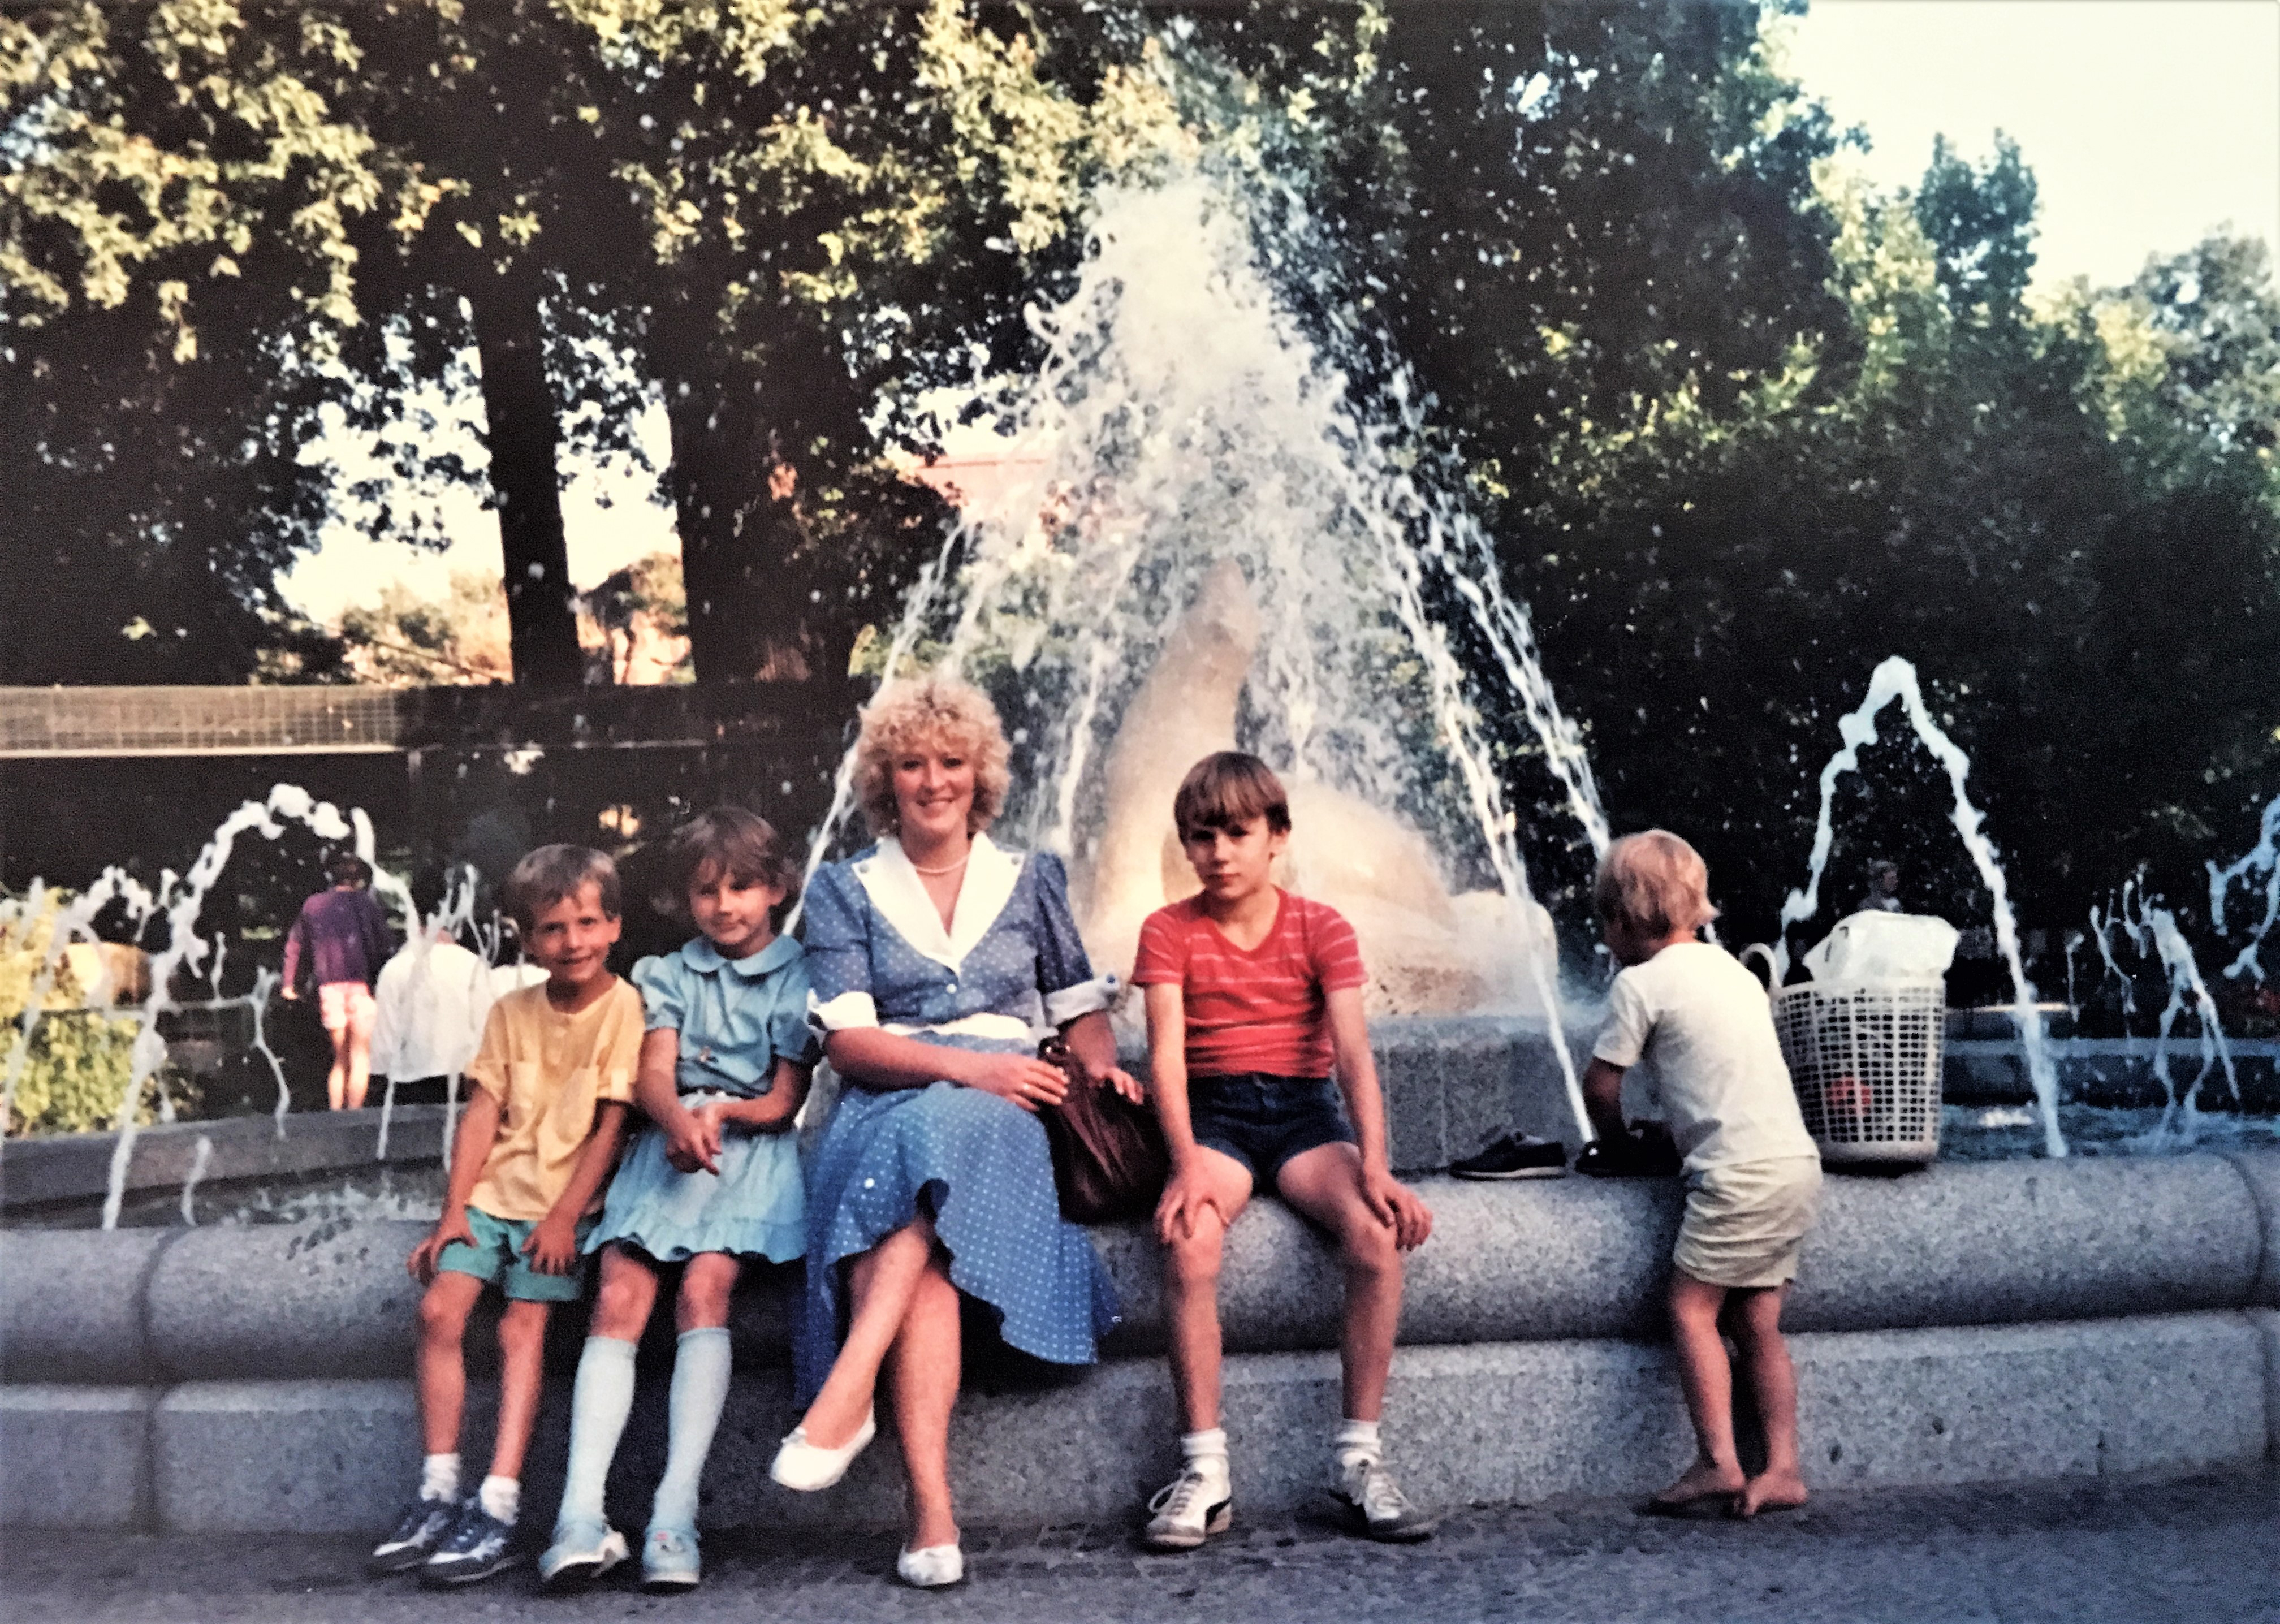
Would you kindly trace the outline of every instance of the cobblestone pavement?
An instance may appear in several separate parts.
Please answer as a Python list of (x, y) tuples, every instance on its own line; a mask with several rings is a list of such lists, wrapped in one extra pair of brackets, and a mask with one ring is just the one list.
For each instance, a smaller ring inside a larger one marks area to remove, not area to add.
[(2280, 1621), (2280, 1467), (2157, 1484), (2114, 1482), (1824, 1494), (1802, 1512), (1752, 1525), (1652, 1520), (1614, 1504), (1460, 1512), (1420, 1547), (1378, 1547), (1346, 1537), (1325, 1517), (1246, 1524), (1194, 1556), (1144, 1554), (1121, 1527), (970, 1533), (968, 1583), (954, 1591), (917, 1594), (891, 1581), (892, 1535), (715, 1535), (706, 1540), (707, 1582), (693, 1595), (652, 1597), (612, 1578), (569, 1598), (537, 1596), (528, 1566), (473, 1590), (440, 1597), (405, 1580), (368, 1582), (357, 1575), (364, 1542), (336, 1538), (15, 1534), (0, 1549), (0, 1615), (12, 1621), (306, 1620), (339, 1624), (477, 1620), (578, 1624), (599, 1620), (1071, 1620), (1333, 1621), (1506, 1619), (1537, 1620), (2064, 1620), (2071, 1624), (2207, 1624)]

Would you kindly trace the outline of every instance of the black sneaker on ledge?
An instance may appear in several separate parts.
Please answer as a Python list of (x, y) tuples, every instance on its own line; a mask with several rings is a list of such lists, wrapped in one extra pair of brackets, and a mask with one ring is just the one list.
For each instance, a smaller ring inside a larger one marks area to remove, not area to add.
[(1454, 1177), (1480, 1181), (1496, 1181), (1559, 1177), (1566, 1172), (1566, 1155), (1561, 1143), (1513, 1131), (1495, 1140), (1474, 1156), (1453, 1162), (1449, 1170)]

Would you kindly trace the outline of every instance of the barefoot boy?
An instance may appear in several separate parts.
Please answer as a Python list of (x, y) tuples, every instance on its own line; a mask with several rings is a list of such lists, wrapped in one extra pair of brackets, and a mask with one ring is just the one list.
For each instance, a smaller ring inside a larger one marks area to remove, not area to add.
[[(1253, 756), (1225, 751), (1198, 763), (1178, 789), (1174, 812), (1182, 847), (1203, 887), (1199, 895), (1152, 913), (1144, 926), (1133, 981), (1144, 987), (1156, 1103), (1173, 1163), (1156, 1220), (1164, 1247), (1171, 1364), (1182, 1422), (1183, 1473), (1151, 1501), (1146, 1541), (1157, 1549), (1190, 1549), (1229, 1526), (1230, 1467), (1220, 1415), (1221, 1342), (1215, 1297), (1224, 1235), (1258, 1187), (1271, 1189), (1338, 1241), (1347, 1283), (1342, 1349), (1344, 1418), (1330, 1440), (1333, 1489), (1373, 1538), (1400, 1541), (1427, 1538), (1436, 1519), (1408, 1503), (1382, 1464), (1378, 1427), (1400, 1312), (1403, 1252), (1424, 1243), (1433, 1224), (1429, 1208), (1390, 1175), (1383, 1108), (1362, 1009), (1363, 969), (1352, 929), (1332, 908), (1281, 891), (1268, 877), (1291, 829), (1287, 798), (1275, 775)], [(1334, 1061), (1349, 1115), (1342, 1117), (1328, 1076)]]
[[(551, 1304), (576, 1300), (582, 1291), (582, 1247), (622, 1135), (643, 1032), (640, 995), (607, 970), (607, 956), (620, 932), (619, 876), (606, 855), (582, 847), (550, 844), (525, 856), (506, 881), (505, 897), (531, 961), (548, 972), (546, 982), (509, 994), (494, 1004), (468, 1075), (478, 1086), (453, 1140), (451, 1178), (436, 1228), (412, 1251), (407, 1267), (422, 1284), (417, 1378), (425, 1457), (418, 1493), (367, 1564), (374, 1574), (420, 1568), (423, 1583), (456, 1584), (483, 1579), (509, 1565), (522, 1464), (540, 1401), (543, 1339)], [(507, 1299), (497, 1329), (503, 1366), (491, 1468), (475, 1493), (460, 1501), (458, 1439), (466, 1384), (462, 1341), (471, 1309), (494, 1280)]]
[[(1648, 1506), (1669, 1514), (1722, 1507), (1739, 1516), (1802, 1505), (1794, 1371), (1778, 1328), (1783, 1303), (1817, 1206), (1822, 1178), (1817, 1151), (1804, 1128), (1760, 984), (1722, 949), (1695, 938), (1718, 911), (1708, 902), (1706, 864), (1683, 839), (1658, 829), (1617, 840), (1600, 863), (1592, 894), (1606, 940), (1622, 968), (1611, 988), (1609, 1015), (1583, 1083), (1592, 1120), (1608, 1148), (1630, 1147), (1619, 1105), (1623, 1072), (1644, 1058), (1652, 1060), (1669, 1128), (1683, 1158), (1688, 1197), (1674, 1257), (1669, 1306), (1682, 1383), (1698, 1443), (1696, 1462)], [(1737, 1458), (1731, 1404), (1733, 1375), (1718, 1323), (1730, 1293), (1730, 1326), (1765, 1428), (1767, 1470), (1746, 1480)]]

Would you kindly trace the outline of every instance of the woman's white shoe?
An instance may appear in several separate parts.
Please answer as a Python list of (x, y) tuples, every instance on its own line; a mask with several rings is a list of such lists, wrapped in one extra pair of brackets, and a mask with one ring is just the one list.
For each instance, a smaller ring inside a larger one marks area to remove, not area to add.
[(784, 1439), (770, 1466), (770, 1476), (775, 1482), (797, 1491), (811, 1492), (830, 1488), (843, 1478), (854, 1459), (875, 1436), (875, 1411), (867, 1413), (855, 1435), (843, 1445), (828, 1449), (808, 1442), (804, 1425), (797, 1426)]
[(915, 1550), (903, 1550), (898, 1555), (896, 1572), (904, 1582), (916, 1588), (942, 1588), (960, 1582), (965, 1576), (961, 1547), (955, 1543)]

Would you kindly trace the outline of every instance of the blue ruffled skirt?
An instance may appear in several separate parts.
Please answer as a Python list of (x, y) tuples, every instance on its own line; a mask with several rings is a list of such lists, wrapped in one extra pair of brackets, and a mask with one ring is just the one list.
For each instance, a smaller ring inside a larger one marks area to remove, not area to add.
[(992, 1094), (943, 1081), (920, 1089), (874, 1094), (850, 1085), (841, 1094), (809, 1166), (806, 1291), (803, 1322), (794, 1348), (798, 1402), (810, 1401), (828, 1374), (842, 1337), (842, 1262), (875, 1246), (917, 1215), (922, 1192), (950, 1261), (952, 1283), (996, 1312), (1000, 1335), (1008, 1345), (1048, 1362), (1077, 1366), (1095, 1361), (1097, 1343), (1120, 1319), (1117, 1293), (1086, 1232), (1060, 1216), (1045, 1133), (1036, 1116)]
[(613, 1239), (633, 1245), (659, 1262), (677, 1262), (705, 1251), (758, 1256), (780, 1264), (801, 1257), (805, 1243), (805, 1197), (796, 1135), (728, 1131), (722, 1135), (719, 1173), (679, 1173), (666, 1158), (666, 1135), (652, 1125), (638, 1134), (608, 1189), (602, 1219), (585, 1245), (589, 1253)]

